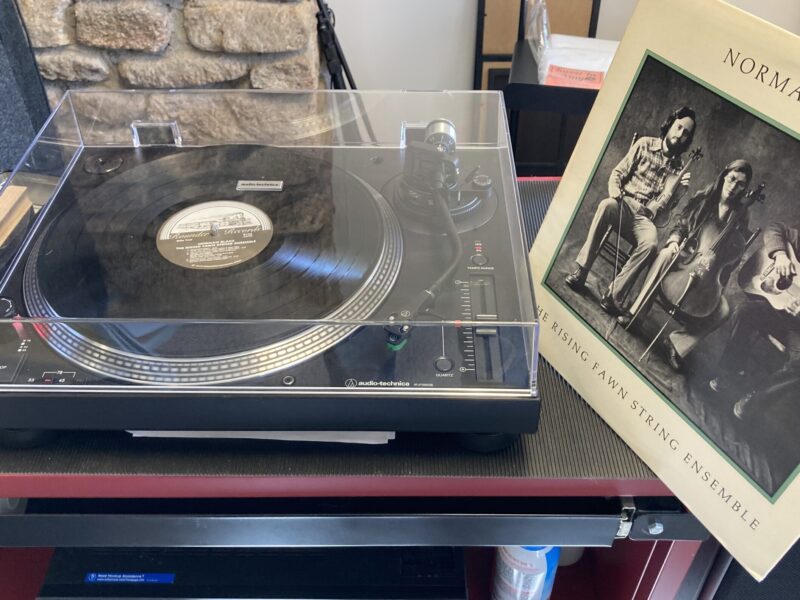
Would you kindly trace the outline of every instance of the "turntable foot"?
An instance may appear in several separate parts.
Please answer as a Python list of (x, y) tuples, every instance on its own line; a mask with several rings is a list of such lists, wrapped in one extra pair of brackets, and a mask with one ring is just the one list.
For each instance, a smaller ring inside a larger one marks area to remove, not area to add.
[(500, 451), (514, 444), (519, 438), (521, 434), (507, 433), (458, 433), (457, 438), (459, 445), (468, 450), (476, 452), (487, 453)]
[(52, 440), (56, 437), (56, 431), (52, 430), (24, 429), (0, 429), (0, 446), (10, 448), (17, 448), (22, 449), (27, 448), (31, 448), (44, 445)]

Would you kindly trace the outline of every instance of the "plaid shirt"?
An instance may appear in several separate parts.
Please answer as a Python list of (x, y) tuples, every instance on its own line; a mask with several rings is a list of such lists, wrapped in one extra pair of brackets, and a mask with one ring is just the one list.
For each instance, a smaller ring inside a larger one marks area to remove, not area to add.
[(667, 175), (673, 172), (677, 172), (683, 166), (679, 157), (667, 157), (661, 150), (662, 139), (654, 137), (640, 137), (630, 149), (627, 154), (613, 170), (609, 179), (609, 195), (613, 198), (618, 198), (624, 195), (631, 196), (644, 205), (650, 200), (656, 198), (663, 189)]
[(787, 247), (791, 245), (796, 255), (800, 257), (800, 229), (790, 227), (778, 222), (774, 222), (765, 228), (764, 233), (764, 249), (769, 257), (774, 258), (775, 253), (781, 250), (787, 251)]

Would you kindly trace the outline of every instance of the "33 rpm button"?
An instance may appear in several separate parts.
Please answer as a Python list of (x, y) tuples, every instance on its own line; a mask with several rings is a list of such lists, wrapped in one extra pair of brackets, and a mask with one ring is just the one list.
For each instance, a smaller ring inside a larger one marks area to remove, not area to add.
[(445, 357), (439, 357), (435, 362), (435, 367), (437, 371), (442, 372), (448, 372), (452, 370), (454, 365), (453, 361), (449, 358)]
[(483, 266), (488, 263), (488, 259), (485, 255), (481, 254), (476, 254), (471, 257), (471, 261), (474, 265), (479, 266)]

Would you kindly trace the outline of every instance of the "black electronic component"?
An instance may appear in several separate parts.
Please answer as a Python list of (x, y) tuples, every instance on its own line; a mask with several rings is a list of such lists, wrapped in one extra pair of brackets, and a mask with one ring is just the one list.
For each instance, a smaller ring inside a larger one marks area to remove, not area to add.
[(331, 599), (454, 600), (467, 599), (462, 549), (443, 547), (340, 547), (328, 548), (220, 549), (57, 549), (37, 600), (86, 600), (97, 598), (217, 600)]

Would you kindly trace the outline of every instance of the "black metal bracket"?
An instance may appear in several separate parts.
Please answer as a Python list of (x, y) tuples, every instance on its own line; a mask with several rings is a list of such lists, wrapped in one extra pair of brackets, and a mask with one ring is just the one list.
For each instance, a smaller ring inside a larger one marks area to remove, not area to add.
[[(662, 508), (632, 512), (630, 502), (606, 498), (301, 498), (287, 499), (251, 499), (174, 500), (170, 499), (29, 500), (25, 503), (8, 503), (15, 508), (0, 512), (0, 543), (7, 547), (179, 547), (388, 546), (497, 546), (508, 545), (611, 546), (620, 536), (623, 521), (631, 523), (629, 539), (705, 539), (709, 534), (685, 511)], [(661, 524), (659, 533), (650, 533), (656, 522)]]
[(708, 531), (693, 514), (687, 511), (676, 498), (641, 498), (632, 500), (633, 510), (631, 514), (629, 530), (627, 536), (630, 540), (641, 541), (666, 540), (679, 541), (685, 541), (689, 540), (702, 541), (709, 539), (710, 535)]

